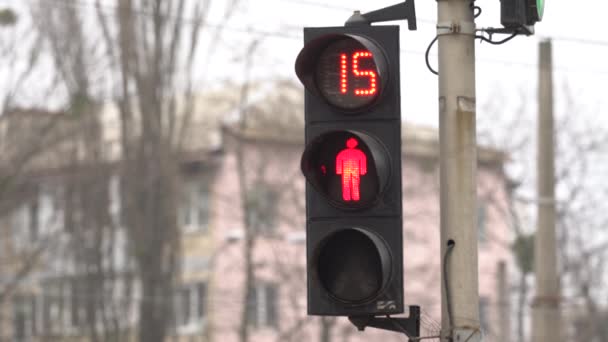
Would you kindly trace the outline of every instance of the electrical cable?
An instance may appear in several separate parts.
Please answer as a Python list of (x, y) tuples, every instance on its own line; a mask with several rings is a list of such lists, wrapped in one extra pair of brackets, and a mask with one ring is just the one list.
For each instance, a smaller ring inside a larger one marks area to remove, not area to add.
[(453, 321), (453, 316), (451, 304), (451, 300), (449, 287), (448, 274), (448, 258), (452, 251), (455, 246), (455, 241), (450, 239), (447, 243), (447, 248), (444, 254), (443, 267), (443, 275), (444, 285), (446, 297), (446, 305), (448, 317), (448, 325), (451, 329)]
[(402, 326), (395, 320), (389, 315), (386, 315), (386, 316), (394, 326), (407, 336), (408, 338), (410, 337), (406, 329)]
[[(302, 37), (300, 34), (292, 34), (285, 32), (262, 31), (251, 28), (234, 27), (223, 25), (223, 29), (235, 33), (250, 35), (254, 34), (268, 37), (301, 41)], [(574, 37), (560, 36), (548, 36), (546, 37), (554, 40), (596, 46), (608, 46), (608, 41), (591, 40)], [(537, 68), (536, 64), (531, 63), (517, 62), (494, 59), (478, 58), (475, 61), (528, 68)], [(84, 8), (94, 7), (95, 3), (79, 0), (49, 0), (69, 6)], [(608, 73), (604, 70), (580, 70), (557, 66), (555, 70), (572, 73), (585, 73), (589, 72), (595, 75), (604, 75)], [(192, 25), (194, 19), (178, 16), (169, 16), (169, 19), (179, 20), (185, 25)], [(101, 5), (102, 10), (106, 10), (106, 14), (116, 16), (116, 7), (109, 5)], [(221, 24), (213, 23), (203, 23), (205, 27), (217, 28)], [(422, 52), (410, 50), (401, 50), (402, 53), (422, 54)], [(143, 15), (151, 15), (143, 11), (135, 11), (136, 14)], [(496, 45), (502, 43), (493, 41), (488, 43)], [(434, 74), (439, 75), (436, 71), (429, 67)], [(292, 2), (296, 3), (300, 0), (293, 0)], [(305, 0), (301, 0), (302, 3), (309, 2)], [(485, 37), (477, 37), (481, 39), (488, 39)], [(420, 18), (417, 22), (421, 22)]]
[(441, 338), (441, 335), (423, 336), (414, 337), (410, 337), (406, 329), (402, 326), (395, 320), (389, 315), (385, 316), (390, 320), (393, 325), (407, 336), (409, 341), (418, 341), (422, 340), (429, 339)]
[[(515, 33), (506, 38), (502, 40), (498, 41), (494, 41), (490, 38), (488, 38), (482, 35), (475, 35), (474, 37), (481, 40), (489, 43), (493, 45), (500, 45), (505, 43), (516, 37), (519, 34)], [(425, 62), (427, 67), (432, 74), (438, 75), (438, 71), (435, 70), (430, 64), (429, 57), (431, 48), (435, 43), (438, 39), (439, 35), (436, 35), (434, 39), (430, 43), (425, 52)], [(477, 13), (476, 17), (481, 14), (481, 8), (476, 6), (473, 8), (479, 8), (479, 12)], [(480, 31), (484, 32), (483, 30)]]
[(490, 38), (484, 37), (486, 36), (480, 35), (475, 35), (475, 38), (477, 38), (493, 45), (500, 45), (505, 43), (516, 37), (518, 34), (519, 33), (514, 33), (508, 37), (504, 39), (499, 41), (495, 41), (491, 39), (492, 36), (490, 34)]
[[(315, 1), (305, 0), (286, 0), (286, 1), (302, 5), (320, 8), (352, 12), (357, 8), (336, 5), (332, 5), (325, 3)], [(430, 19), (421, 18), (417, 18), (416, 20), (418, 24), (423, 23), (421, 24), (435, 25), (435, 21)]]
[[(546, 38), (559, 41), (598, 46), (608, 46), (608, 41), (596, 40), (576, 37), (560, 36), (546, 36)], [(350, 8), (341, 6), (329, 5), (308, 0), (287, 0), (290, 2), (295, 3), (299, 3), (315, 7), (345, 10), (351, 10)], [(62, 3), (69, 6), (83, 7), (94, 7), (95, 3), (79, 0), (50, 0), (58, 3)], [(301, 39), (301, 37), (281, 34), (277, 32), (260, 32), (263, 33), (268, 33), (268, 35), (281, 38), (288, 38)], [(194, 21), (193, 19), (179, 16), (169, 16), (170, 19), (175, 19), (180, 20), (185, 24), (190, 24)], [(254, 30), (251, 30), (233, 27), (228, 28), (228, 30), (251, 34), (258, 33)], [(110, 5), (102, 5), (101, 8), (115, 11), (118, 7)], [(418, 18), (416, 22), (421, 23), (419, 22), (434, 24), (435, 22), (429, 19), (422, 19)], [(477, 5), (472, 7), (478, 11), (475, 18), (481, 14), (481, 8)], [(135, 11), (136, 14), (151, 16), (152, 14), (142, 11)], [(205, 26), (215, 27), (220, 24), (205, 24)], [(7, 2), (7, 0), (0, 0), (0, 2)]]
[(433, 74), (438, 75), (439, 75), (437, 71), (433, 69), (431, 65), (430, 66), (429, 57), (430, 51), (435, 42), (437, 41), (439, 36), (437, 35), (431, 42), (427, 48), (425, 54), (425, 60), (427, 67)]
[(476, 0), (471, 0), (470, 7), (473, 12), (473, 15), (475, 19), (479, 17), (482, 13), (482, 10), (480, 6), (476, 6), (475, 3)]
[[(482, 13), (482, 11), (481, 7), (477, 6), (473, 6), (474, 14), (474, 18), (478, 18)], [(475, 13), (475, 10), (477, 10), (477, 13)]]

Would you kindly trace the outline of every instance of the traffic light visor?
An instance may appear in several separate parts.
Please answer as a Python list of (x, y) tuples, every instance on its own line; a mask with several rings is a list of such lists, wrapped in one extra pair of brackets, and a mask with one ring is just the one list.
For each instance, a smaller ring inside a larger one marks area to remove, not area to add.
[(306, 44), (298, 56), (296, 63), (296, 73), (306, 88), (314, 94), (321, 97), (332, 106), (347, 113), (355, 112), (370, 106), (381, 96), (388, 77), (387, 62), (381, 49), (370, 40), (362, 36), (345, 34), (331, 34), (322, 36)]

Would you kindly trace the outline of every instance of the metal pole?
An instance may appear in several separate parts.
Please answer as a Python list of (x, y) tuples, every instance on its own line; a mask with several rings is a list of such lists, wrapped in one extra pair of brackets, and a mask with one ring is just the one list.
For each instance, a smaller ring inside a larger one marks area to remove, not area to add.
[[(481, 340), (479, 317), (477, 237), (476, 215), (477, 211), (476, 180), (477, 153), (476, 148), (475, 62), (475, 48), (474, 44), (475, 26), (471, 0), (438, 0), (439, 87), (440, 168), (441, 242), (442, 264), (442, 284), (447, 284), (448, 291), (442, 285), (442, 328), (445, 341), (451, 337), (453, 341), (472, 342)], [(450, 241), (454, 242), (453, 248), (447, 247)]]
[(559, 281), (557, 271), (557, 258), (556, 245), (554, 188), (555, 184), (554, 149), (553, 98), (552, 83), (552, 61), (551, 42), (547, 40), (540, 43), (539, 50), (539, 92), (537, 169), (538, 211), (537, 218), (538, 222), (534, 250), (535, 266), (536, 294), (532, 304), (533, 317), (532, 342), (555, 342), (560, 341), (560, 317), (559, 310), (560, 298)]
[(506, 263), (503, 261), (498, 262), (497, 282), (498, 304), (497, 312), (498, 316), (496, 321), (498, 325), (498, 342), (511, 342), (511, 310), (509, 295), (509, 287), (507, 277)]

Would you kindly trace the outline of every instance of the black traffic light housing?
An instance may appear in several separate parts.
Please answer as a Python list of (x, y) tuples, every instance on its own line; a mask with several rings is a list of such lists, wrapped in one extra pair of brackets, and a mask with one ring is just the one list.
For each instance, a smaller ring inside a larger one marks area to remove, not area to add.
[(399, 58), (399, 26), (356, 25), (340, 27), (304, 28), (305, 45), (296, 60), (296, 73), (306, 88), (305, 97), (306, 148), (302, 158), (302, 170), (307, 179), (306, 195), (307, 211), (307, 257), (308, 313), (312, 315), (352, 316), (397, 314), (403, 312), (402, 196), (401, 191), (401, 134)]
[(501, 23), (504, 27), (513, 31), (530, 35), (534, 33), (534, 27), (535, 23), (541, 21), (544, 13), (544, 0), (501, 0)]

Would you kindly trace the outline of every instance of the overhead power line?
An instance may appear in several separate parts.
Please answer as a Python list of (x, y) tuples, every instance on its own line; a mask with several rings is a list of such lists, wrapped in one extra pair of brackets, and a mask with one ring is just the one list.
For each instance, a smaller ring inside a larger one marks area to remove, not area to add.
[[(545, 36), (542, 38), (549, 38), (556, 41), (575, 43), (587, 45), (608, 47), (608, 41), (591, 39), (578, 37), (560, 36)], [(267, 32), (253, 29), (230, 27), (218, 24), (205, 23), (205, 26), (214, 27), (222, 26), (231, 31), (237, 31), (245, 33), (256, 33), (265, 34), (269, 36), (283, 37), (292, 39), (294, 38), (301, 39), (301, 36), (292, 35), (279, 32)], [(332, 9), (336, 10), (353, 11), (353, 7), (348, 7), (317, 2), (309, 0), (286, 0), (293, 3), (297, 3), (313, 7)], [(73, 6), (95, 8), (96, 4), (92, 1), (74, 0), (49, 0), (55, 2)], [(165, 18), (180, 21), (184, 24), (195, 24), (195, 20), (187, 17), (176, 15), (165, 15)], [(435, 25), (436, 21), (428, 19), (417, 18), (417, 22), (422, 23)], [(99, 6), (103, 9), (116, 11), (119, 7), (115, 6), (103, 4)], [(152, 16), (155, 14), (141, 10), (134, 10), (137, 15)]]
[[(303, 37), (301, 34), (291, 33), (288, 31), (267, 31), (256, 29), (252, 27), (238, 27), (215, 23), (203, 22), (202, 26), (217, 29), (222, 29), (230, 32), (258, 36), (302, 41)], [(595, 46), (608, 46), (608, 41), (592, 40), (583, 38), (559, 36), (546, 36), (556, 41), (570, 42)], [(535, 69), (538, 67), (535, 63), (531, 63), (483, 58), (477, 58), (478, 62)], [(596, 69), (574, 69), (567, 66), (556, 66), (554, 69), (559, 72), (576, 73), (589, 73), (597, 75), (608, 75), (608, 70)], [(82, 8), (97, 8), (97, 4), (91, 1), (77, 0), (43, 0), (58, 3), (66, 6), (70, 6)], [(290, 2), (297, 3), (324, 8), (346, 10), (351, 11), (352, 8), (334, 5), (328, 5), (309, 0), (287, 0)], [(194, 25), (199, 23), (194, 19), (179, 15), (165, 15), (166, 19), (177, 21), (185, 25)], [(101, 4), (99, 7), (108, 15), (116, 17), (118, 6)], [(402, 49), (401, 53), (425, 56), (425, 51), (407, 50)], [(138, 9), (133, 11), (138, 15), (143, 16), (153, 16), (153, 13)], [(426, 19), (418, 19), (419, 22), (436, 24), (433, 21)], [(291, 25), (287, 29), (297, 28), (297, 26)]]
[[(366, 12), (361, 9), (349, 7), (334, 5), (307, 0), (287, 0), (288, 2), (300, 4), (313, 7), (330, 9), (334, 10), (338, 10), (347, 11), (351, 12), (355, 10), (362, 10), (362, 12)], [(420, 18), (417, 18), (417, 22), (425, 24), (435, 25), (437, 23), (433, 20)]]
[(546, 38), (559, 42), (564, 42), (580, 44), (586, 45), (599, 46), (608, 47), (608, 41), (596, 40), (589, 39), (585, 38), (574, 37), (562, 36), (547, 36)]

